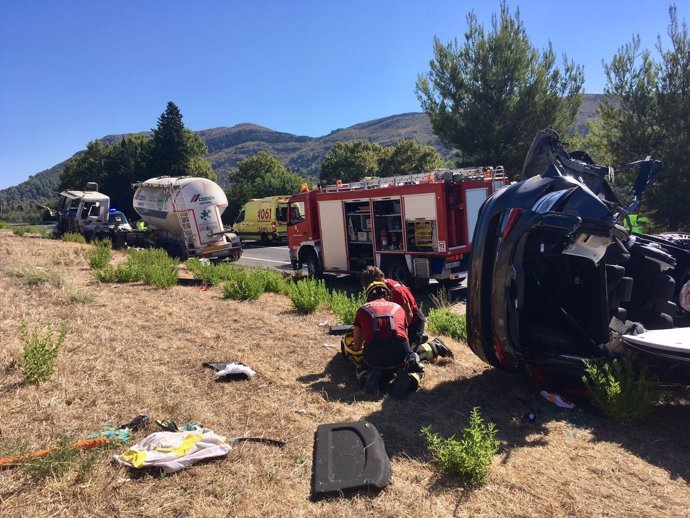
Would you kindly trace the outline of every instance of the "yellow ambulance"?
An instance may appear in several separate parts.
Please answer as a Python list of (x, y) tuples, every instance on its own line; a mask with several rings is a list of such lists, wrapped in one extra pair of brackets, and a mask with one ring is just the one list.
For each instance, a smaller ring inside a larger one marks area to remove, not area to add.
[(287, 204), (289, 195), (251, 199), (244, 204), (233, 225), (233, 230), (243, 240), (256, 240), (265, 243), (287, 241)]

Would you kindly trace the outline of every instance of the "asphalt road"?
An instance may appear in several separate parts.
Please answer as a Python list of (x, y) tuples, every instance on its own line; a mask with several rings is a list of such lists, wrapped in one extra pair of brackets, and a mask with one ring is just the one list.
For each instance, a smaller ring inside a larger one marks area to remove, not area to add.
[(253, 241), (243, 241), (243, 252), (237, 264), (244, 266), (263, 266), (291, 272), (292, 268), (289, 258), (288, 245), (271, 245), (265, 246)]

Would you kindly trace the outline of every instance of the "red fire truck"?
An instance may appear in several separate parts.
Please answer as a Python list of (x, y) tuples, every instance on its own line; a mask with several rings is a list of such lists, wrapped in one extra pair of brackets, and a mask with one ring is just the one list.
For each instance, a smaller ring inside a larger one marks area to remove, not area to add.
[(340, 183), (311, 191), (304, 191), (290, 197), (288, 235), (290, 258), (294, 269), (306, 266), (310, 275), (319, 277), (323, 272), (338, 273), (360, 273), (367, 265), (377, 265), (389, 277), (407, 284), (422, 285), (433, 279), (443, 282), (462, 280), (466, 275), (473, 232), (480, 206), (487, 197), (508, 183), (501, 166), (437, 171), (416, 175), (369, 179), (347, 184)]

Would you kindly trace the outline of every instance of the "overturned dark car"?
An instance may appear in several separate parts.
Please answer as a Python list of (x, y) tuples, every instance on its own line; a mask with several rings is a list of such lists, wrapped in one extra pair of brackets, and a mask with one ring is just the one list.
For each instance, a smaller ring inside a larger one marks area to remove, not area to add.
[(677, 303), (679, 289), (690, 277), (690, 252), (666, 239), (630, 232), (623, 224), (628, 214), (636, 211), (644, 191), (661, 171), (661, 162), (649, 158), (623, 166), (638, 171), (629, 204), (623, 208), (610, 186), (615, 171), (609, 167), (596, 165), (585, 152), (567, 153), (557, 133), (548, 129), (537, 133), (525, 161), (522, 180), (496, 193), (482, 205), (473, 239), (473, 254), (468, 279), (467, 302), (468, 343), (475, 354), (489, 364), (505, 370), (523, 372), (539, 382), (566, 390), (579, 388), (585, 360), (630, 355), (640, 365), (656, 373), (664, 384), (690, 384), (690, 328), (687, 313)]

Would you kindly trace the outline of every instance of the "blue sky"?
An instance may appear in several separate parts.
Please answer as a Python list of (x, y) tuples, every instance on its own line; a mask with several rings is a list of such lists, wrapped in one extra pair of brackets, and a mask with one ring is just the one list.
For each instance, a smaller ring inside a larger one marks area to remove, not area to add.
[[(499, 12), (499, 0), (454, 1), (368, 0), (239, 1), (135, 0), (0, 0), (0, 189), (19, 184), (27, 178), (72, 156), (90, 141), (111, 134), (138, 132), (154, 128), (168, 101), (178, 104), (187, 127), (198, 130), (250, 122), (280, 131), (316, 137), (361, 122), (402, 113), (422, 111), (413, 91), (417, 75), (428, 71), (434, 35), (446, 42), (464, 36), (467, 13), (472, 10), (488, 30), (492, 13)], [(555, 50), (585, 67), (585, 93), (602, 93), (605, 81), (601, 60), (610, 61), (617, 49), (639, 34), (644, 48), (653, 49), (658, 34), (666, 41), (670, 0), (514, 0), (507, 2), (512, 13), (517, 6), (534, 46), (543, 50), (550, 40)], [(690, 21), (690, 0), (675, 0), (680, 20)]]

